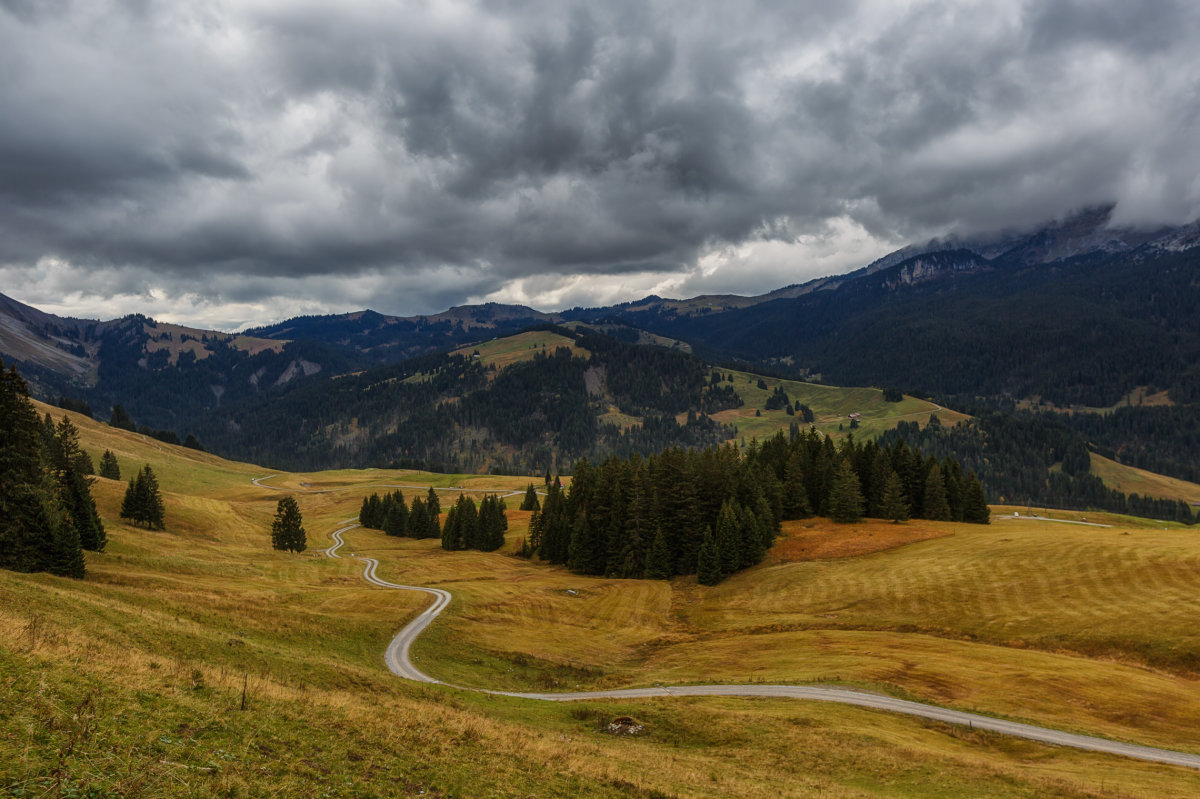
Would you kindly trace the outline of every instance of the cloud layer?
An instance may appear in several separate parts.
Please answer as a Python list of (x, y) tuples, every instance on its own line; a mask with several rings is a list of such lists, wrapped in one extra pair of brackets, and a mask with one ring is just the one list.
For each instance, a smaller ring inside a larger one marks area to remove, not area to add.
[(632, 2), (247, 2), (209, 3), (0, 0), (0, 291), (51, 309), (92, 316), (138, 311), (195, 324), (230, 327), (296, 314), (361, 308), (413, 314), (486, 298), (552, 307), (626, 300), (647, 293), (757, 292), (862, 265), (912, 238), (1035, 223), (1086, 205), (1116, 201), (1116, 220), (1132, 224), (1180, 223), (1200, 216), (1200, 12), (1194, 3), (1071, 2)]

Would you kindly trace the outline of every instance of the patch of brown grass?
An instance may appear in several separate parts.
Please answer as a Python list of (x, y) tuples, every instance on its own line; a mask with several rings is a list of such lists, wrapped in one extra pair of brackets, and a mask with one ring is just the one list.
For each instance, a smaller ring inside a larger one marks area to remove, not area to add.
[(898, 524), (871, 519), (854, 524), (837, 524), (824, 517), (804, 520), (783, 522), (781, 535), (770, 554), (771, 562), (782, 563), (853, 557), (889, 550), (912, 543), (951, 535), (955, 532), (950, 524), (917, 520)]

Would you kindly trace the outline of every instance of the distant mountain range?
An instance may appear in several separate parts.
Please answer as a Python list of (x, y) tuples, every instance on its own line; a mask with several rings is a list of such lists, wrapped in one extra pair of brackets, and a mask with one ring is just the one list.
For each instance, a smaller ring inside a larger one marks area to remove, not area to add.
[(51, 316), (0, 294), (0, 357), (17, 364), (41, 397), (53, 400), (64, 394), (90, 403), (103, 418), (113, 403), (122, 403), (142, 424), (183, 432), (202, 427), (205, 414), (311, 382), (517, 333), (532, 326), (583, 322), (625, 341), (687, 348), (713, 363), (741, 363), (757, 369), (845, 385), (894, 385), (911, 392), (966, 398), (1046, 401), (1062, 405), (1110, 406), (1140, 387), (1152, 387), (1179, 404), (1200, 400), (1200, 225), (1137, 232), (1109, 227), (1111, 208), (1096, 208), (1030, 231), (944, 239), (907, 247), (849, 274), (818, 279), (757, 296), (710, 295), (681, 300), (652, 297), (612, 306), (543, 313), (527, 307), (493, 304), (456, 307), (436, 315), (404, 318), (367, 311), (338, 315), (300, 317), (235, 335), (165, 324), (138, 315), (103, 322)]

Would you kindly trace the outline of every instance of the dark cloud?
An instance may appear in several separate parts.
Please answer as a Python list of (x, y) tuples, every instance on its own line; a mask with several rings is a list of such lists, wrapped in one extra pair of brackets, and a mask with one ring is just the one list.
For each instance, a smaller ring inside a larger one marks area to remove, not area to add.
[(1200, 13), (1192, 3), (1036, 2), (641, 3), (378, 2), (192, 4), (0, 0), (0, 263), (6, 291), (36, 302), (65, 286), (103, 309), (158, 311), (233, 324), (237, 315), (370, 306), (406, 314), (485, 297), (553, 304), (628, 299), (638, 292), (758, 291), (858, 265), (912, 237), (1035, 223), (1082, 206), (1115, 201), (1117, 219), (1136, 225), (1186, 221), (1200, 213), (1200, 153), (1194, 147), (1200, 104)]

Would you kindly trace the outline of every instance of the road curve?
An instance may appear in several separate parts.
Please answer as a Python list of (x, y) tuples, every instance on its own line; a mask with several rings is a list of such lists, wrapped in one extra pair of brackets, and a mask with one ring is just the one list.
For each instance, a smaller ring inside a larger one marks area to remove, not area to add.
[[(443, 589), (395, 584), (377, 577), (378, 562), (375, 558), (351, 556), (364, 563), (363, 579), (382, 588), (422, 592), (434, 596), (434, 601), (420, 614), (397, 633), (387, 648), (383, 659), (391, 672), (405, 679), (494, 695), (555, 702), (597, 699), (636, 699), (661, 697), (708, 696), (786, 698), (839, 703), (909, 715), (1087, 751), (1112, 754), (1200, 770), (1200, 755), (1125, 743), (1046, 728), (869, 693), (828, 687), (792, 685), (689, 685), (574, 692), (512, 692), (456, 686), (430, 677), (412, 663), (409, 650), (414, 641), (451, 602), (452, 595)], [(348, 519), (341, 528), (330, 534), (335, 544), (325, 551), (327, 557), (338, 558), (337, 550), (346, 544), (341, 535), (360, 526)]]

